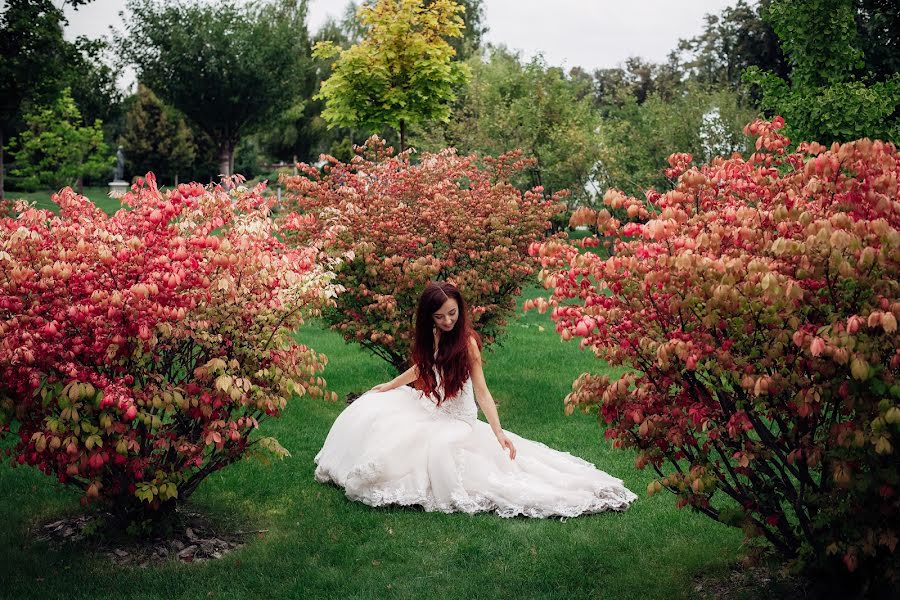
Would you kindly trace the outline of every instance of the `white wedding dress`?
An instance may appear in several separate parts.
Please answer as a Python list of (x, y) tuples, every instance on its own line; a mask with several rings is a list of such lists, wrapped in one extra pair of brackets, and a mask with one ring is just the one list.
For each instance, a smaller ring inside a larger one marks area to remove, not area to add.
[(507, 432), (517, 451), (514, 461), (501, 447), (488, 424), (478, 420), (471, 378), (455, 397), (446, 399), (439, 408), (427, 395), (406, 385), (386, 392), (369, 392), (357, 399), (337, 417), (316, 459), (315, 478), (321, 483), (332, 482), (344, 488), (348, 497), (372, 506), (393, 504), (422, 506), (426, 511), (477, 513), (493, 511), (503, 517), (569, 517), (609, 510), (624, 510), (637, 498), (622, 482), (581, 459)]

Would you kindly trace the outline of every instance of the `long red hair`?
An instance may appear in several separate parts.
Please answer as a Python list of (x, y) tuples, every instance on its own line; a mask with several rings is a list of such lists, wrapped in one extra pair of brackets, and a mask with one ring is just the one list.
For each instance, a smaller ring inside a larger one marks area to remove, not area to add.
[[(418, 368), (418, 377), (415, 383), (415, 387), (436, 400), (439, 406), (446, 398), (454, 397), (462, 388), (470, 374), (469, 351), (469, 341), (473, 336), (480, 347), (480, 337), (473, 331), (465, 302), (456, 286), (446, 281), (432, 282), (428, 283), (419, 299), (416, 312), (412, 357), (413, 362)], [(433, 316), (450, 297), (457, 302), (459, 315), (453, 329), (449, 331), (441, 331), (439, 347), (435, 349)], [(435, 366), (440, 373), (442, 384), (439, 389), (434, 370)]]

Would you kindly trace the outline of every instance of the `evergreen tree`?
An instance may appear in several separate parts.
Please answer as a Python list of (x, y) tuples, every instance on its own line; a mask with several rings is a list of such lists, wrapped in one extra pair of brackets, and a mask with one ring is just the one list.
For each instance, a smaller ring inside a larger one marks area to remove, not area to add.
[(132, 106), (125, 118), (125, 130), (121, 140), (126, 161), (126, 171), (131, 175), (142, 175), (151, 170), (156, 174), (158, 181), (175, 182), (178, 178), (179, 173), (185, 173), (195, 158), (196, 148), (192, 132), (183, 118), (168, 107), (146, 86), (139, 84), (137, 93)]

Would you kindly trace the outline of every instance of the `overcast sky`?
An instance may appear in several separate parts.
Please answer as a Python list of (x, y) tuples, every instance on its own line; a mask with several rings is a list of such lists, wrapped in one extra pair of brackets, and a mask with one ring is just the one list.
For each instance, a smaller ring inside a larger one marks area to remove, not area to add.
[[(680, 39), (694, 36), (701, 31), (705, 13), (717, 14), (737, 0), (693, 0), (678, 2), (670, 0), (551, 0), (484, 0), (485, 20), (488, 27), (487, 41), (521, 51), (527, 59), (541, 52), (549, 64), (568, 68), (580, 66), (588, 70), (617, 66), (630, 56), (639, 56), (654, 62), (663, 61)], [(110, 26), (121, 29), (123, 22), (118, 13), (124, 9), (125, 0), (95, 0), (77, 10), (67, 9), (69, 24), (65, 35), (72, 40), (79, 35), (99, 37), (108, 33)], [(341, 17), (346, 5), (345, 0), (309, 0), (309, 28), (312, 33), (330, 16)], [(134, 74), (126, 74), (121, 83), (129, 86)]]

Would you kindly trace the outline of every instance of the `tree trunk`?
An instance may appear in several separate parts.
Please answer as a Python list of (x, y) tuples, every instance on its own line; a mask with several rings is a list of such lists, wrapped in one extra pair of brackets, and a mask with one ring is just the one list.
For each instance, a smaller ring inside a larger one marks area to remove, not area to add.
[(5, 198), (4, 184), (5, 180), (4, 175), (4, 146), (5, 142), (4, 133), (0, 128), (0, 201), (4, 200)]
[(219, 177), (227, 177), (231, 175), (231, 167), (233, 163), (233, 146), (228, 142), (224, 142), (220, 145), (219, 160)]
[(83, 197), (83, 177), (79, 175), (76, 182), (76, 186), (78, 195), (82, 195)]
[(406, 124), (405, 120), (401, 120), (400, 123), (399, 138), (400, 136), (400, 152), (403, 152), (405, 149), (406, 128)]

